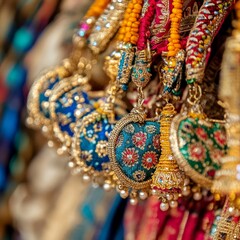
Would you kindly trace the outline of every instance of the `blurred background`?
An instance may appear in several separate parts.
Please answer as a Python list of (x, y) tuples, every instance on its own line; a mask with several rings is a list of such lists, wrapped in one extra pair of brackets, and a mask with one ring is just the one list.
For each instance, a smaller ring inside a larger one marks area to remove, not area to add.
[[(66, 157), (61, 157), (57, 155), (55, 150), (48, 147), (44, 138), (41, 134), (26, 127), (26, 101), (29, 89), (35, 78), (45, 69), (56, 65), (70, 53), (71, 49), (72, 34), (78, 23), (92, 1), (66, 0), (0, 0), (0, 127), (0, 239), (5, 240), (23, 239), (27, 240), (44, 239), (48, 240), (55, 239), (90, 239), (97, 238), (109, 231), (108, 224), (104, 222), (115, 197), (113, 193), (106, 194), (100, 189), (95, 190), (86, 185), (79, 184), (81, 180), (76, 176), (69, 176)], [(125, 202), (117, 199), (115, 208), (125, 206)], [(103, 234), (102, 230), (104, 223), (106, 227)], [(117, 224), (120, 229), (122, 224)]]

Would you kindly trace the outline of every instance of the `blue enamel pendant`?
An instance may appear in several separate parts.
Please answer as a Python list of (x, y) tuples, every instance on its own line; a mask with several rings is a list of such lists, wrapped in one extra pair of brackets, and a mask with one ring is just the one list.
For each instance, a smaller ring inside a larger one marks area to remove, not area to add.
[(96, 110), (84, 117), (76, 126), (73, 141), (72, 148), (72, 152), (76, 165), (79, 169), (83, 176), (83, 179), (86, 180), (92, 178), (92, 182), (98, 185), (102, 185), (106, 190), (110, 189), (113, 183), (111, 174), (109, 170), (109, 159), (107, 151), (108, 140), (115, 123), (115, 118), (110, 118), (107, 114), (99, 112), (100, 111)]
[[(94, 105), (99, 98), (103, 96), (103, 91), (95, 92), (87, 92), (87, 86), (76, 86), (75, 87), (76, 83), (67, 81), (62, 81), (59, 85), (54, 91), (50, 99), (50, 111), (53, 127), (54, 134), (57, 139), (61, 142), (62, 146), (62, 150), (67, 150), (71, 146), (72, 138), (74, 133), (74, 129), (77, 121), (93, 111), (95, 109)], [(81, 81), (84, 82), (83, 78)]]
[(35, 80), (30, 90), (28, 97), (27, 107), (29, 116), (27, 120), (27, 122), (31, 127), (39, 129), (40, 127), (44, 131), (46, 131), (50, 123), (49, 103), (49, 99), (52, 93), (53, 88), (57, 85), (62, 78), (68, 77), (69, 73), (70, 72), (66, 71), (64, 67), (51, 71), (48, 72), (39, 79)]
[(111, 166), (117, 178), (117, 189), (122, 197), (124, 198), (128, 196), (135, 201), (138, 197), (141, 199), (146, 199), (150, 193), (151, 178), (155, 170), (161, 153), (159, 141), (160, 137), (160, 126), (159, 122), (152, 119), (145, 119), (141, 114), (135, 113), (130, 113), (119, 121), (112, 132), (109, 141), (108, 148), (108, 152), (111, 162)]

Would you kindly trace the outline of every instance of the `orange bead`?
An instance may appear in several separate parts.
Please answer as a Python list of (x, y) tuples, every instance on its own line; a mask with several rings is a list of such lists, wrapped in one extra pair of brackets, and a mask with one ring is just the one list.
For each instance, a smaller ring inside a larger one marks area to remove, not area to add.
[(127, 32), (125, 36), (128, 38), (130, 38), (132, 36), (130, 32)]
[(176, 17), (174, 17), (170, 20), (175, 23), (179, 23), (180, 21), (180, 19)]
[(176, 51), (169, 51), (168, 53), (168, 57), (174, 57), (176, 55)]
[(127, 43), (128, 42), (130, 42), (130, 37), (124, 37), (123, 41)]
[(173, 44), (181, 42), (178, 40), (180, 39), (174, 39), (172, 40)]
[(131, 27), (132, 23), (132, 22), (129, 21), (129, 23), (128, 21), (126, 26)]
[(183, 5), (181, 3), (177, 2), (173, 2), (173, 6), (176, 8), (182, 9)]
[(131, 15), (129, 16), (137, 19), (141, 16), (139, 14), (131, 12), (133, 13), (129, 14)]
[(138, 28), (140, 23), (139, 22), (135, 22), (133, 23), (132, 23), (131, 27), (134, 28)]
[(138, 4), (134, 4), (134, 9), (140, 9), (141, 11), (142, 7), (141, 5), (137, 3)]
[(126, 20), (128, 20), (130, 16), (130, 14), (129, 13), (125, 13), (124, 18)]
[(142, 9), (135, 9), (135, 8), (131, 11), (134, 13), (140, 14), (141, 10)]
[(130, 27), (126, 27), (125, 29), (125, 33), (126, 33), (130, 32), (131, 28)]
[(123, 20), (122, 25), (121, 23), (122, 28), (123, 26), (127, 26), (128, 21), (127, 20)]
[(139, 29), (137, 28), (131, 28), (131, 31), (137, 33), (138, 33)]
[(174, 47), (180, 49), (181, 48), (181, 44), (177, 43), (178, 44), (174, 44)]
[(131, 43), (136, 42), (138, 41), (138, 37), (136, 36), (132, 36), (131, 39), (131, 41), (134, 41)]
[(137, 19), (133, 17), (130, 17), (129, 19), (130, 23), (131, 21), (132, 23), (137, 21)]
[(168, 46), (168, 51), (172, 51), (176, 49), (175, 48), (174, 46)]
[(131, 35), (134, 36), (138, 37), (139, 36), (138, 33), (134, 32), (131, 32)]
[(173, 39), (180, 39), (180, 38), (179, 34), (170, 34), (170, 37)]
[(127, 7), (127, 8), (132, 9), (134, 8), (134, 4), (130, 2)]
[(124, 34), (126, 32), (125, 27), (124, 29), (123, 27), (119, 29), (119, 33), (122, 34)]
[(118, 36), (118, 40), (121, 41), (123, 40), (124, 36), (123, 34), (119, 34)]
[(177, 13), (175, 14), (180, 13), (182, 14), (182, 9), (178, 9), (174, 8), (172, 9), (172, 13)]

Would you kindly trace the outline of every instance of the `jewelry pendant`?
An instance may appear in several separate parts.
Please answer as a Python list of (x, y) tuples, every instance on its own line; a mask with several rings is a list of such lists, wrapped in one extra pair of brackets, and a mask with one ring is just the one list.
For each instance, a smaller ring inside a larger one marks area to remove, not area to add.
[(179, 114), (173, 119), (171, 131), (171, 145), (176, 159), (179, 165), (184, 171), (188, 177), (189, 177), (195, 182), (206, 188), (211, 188), (212, 182), (216, 171), (221, 167), (220, 161), (222, 157), (226, 154), (227, 149), (227, 145), (225, 128), (219, 123), (212, 123), (203, 119), (195, 118), (187, 115), (183, 115)]
[(49, 99), (52, 93), (54, 87), (63, 79), (71, 75), (71, 70), (66, 67), (62, 66), (48, 72), (39, 79), (36, 80), (32, 86), (30, 91), (28, 97), (27, 107), (29, 116), (27, 120), (27, 124), (32, 127), (37, 129), (42, 128), (43, 133), (45, 133), (48, 137), (51, 132), (51, 128), (50, 125), (51, 123), (49, 109)]
[[(79, 31), (85, 34), (80, 37), (79, 32), (73, 35), (73, 43), (74, 49), (69, 57), (63, 61), (61, 65), (56, 67), (52, 70), (47, 72), (42, 76), (38, 79), (36, 79), (31, 88), (28, 97), (27, 107), (29, 116), (27, 120), (27, 124), (32, 127), (37, 129), (42, 128), (43, 133), (49, 138), (53, 137), (52, 136), (52, 129), (49, 108), (49, 104), (50, 97), (54, 88), (64, 79), (69, 77), (75, 74), (78, 76), (85, 74), (86, 67), (90, 64), (85, 58), (79, 62), (81, 54), (82, 48), (86, 45), (86, 41), (85, 37), (87, 36), (95, 21), (92, 17), (82, 20), (84, 21), (80, 24)], [(88, 28), (85, 27), (88, 26)]]
[(168, 103), (163, 109), (161, 113), (161, 117), (160, 121), (161, 129), (160, 137), (161, 155), (156, 170), (152, 178), (152, 188), (153, 194), (159, 197), (163, 201), (160, 205), (161, 210), (165, 211), (168, 210), (169, 206), (174, 208), (178, 205), (177, 201), (179, 193), (181, 193), (184, 183), (184, 177), (185, 179), (184, 173), (180, 170), (176, 161), (173, 155), (170, 144), (170, 128), (173, 116), (176, 114), (175, 108), (172, 104)]
[[(77, 123), (73, 139), (72, 148), (72, 155), (74, 159), (75, 168), (77, 168), (85, 180), (91, 180), (95, 186), (102, 186), (106, 190), (110, 190), (114, 185), (113, 175), (109, 168), (109, 159), (107, 153), (107, 145), (109, 136), (117, 119), (119, 119), (121, 115), (126, 113), (124, 105), (121, 101), (116, 99), (116, 95), (119, 91), (119, 87), (117, 83), (112, 83), (107, 90), (107, 97), (103, 102), (98, 101), (99, 105), (96, 109), (89, 114), (83, 117), (82, 120)], [(113, 82), (116, 77), (117, 73), (117, 67), (121, 56), (118, 50), (113, 52), (110, 56), (106, 57), (106, 60), (104, 64), (104, 69), (106, 73), (111, 79)]]
[(120, 120), (116, 125), (110, 136), (108, 148), (108, 152), (112, 168), (117, 178), (117, 189), (122, 197), (125, 198), (129, 195), (132, 203), (136, 203), (138, 198), (145, 200), (150, 194), (150, 187), (152, 174), (154, 173), (160, 154), (159, 142), (160, 124), (153, 119), (146, 119), (143, 115), (136, 112), (132, 112)]
[(75, 82), (73, 78), (69, 79), (62, 80), (54, 90), (50, 99), (50, 114), (52, 122), (54, 135), (60, 141), (62, 145), (61, 150), (59, 148), (58, 152), (62, 153), (69, 149), (71, 145), (75, 126), (77, 121), (94, 110), (94, 105), (103, 95), (103, 91), (95, 92), (88, 91), (88, 85), (86, 84), (88, 80), (87, 77), (82, 77), (80, 82), (84, 83), (81, 86), (79, 83), (78, 77)]
[(92, 179), (92, 182), (96, 185), (103, 186), (105, 190), (110, 190), (112, 187), (112, 182), (111, 175), (109, 169), (109, 159), (107, 153), (107, 149), (108, 139), (111, 132), (113, 128), (115, 121), (115, 117), (99, 112), (99, 110), (95, 110), (83, 118), (76, 127), (72, 146), (72, 153), (76, 166), (82, 174), (84, 180), (88, 180)]
[(132, 72), (132, 80), (138, 87), (138, 103), (131, 113), (121, 119), (116, 125), (110, 136), (108, 148), (108, 152), (111, 163), (111, 167), (116, 177), (117, 190), (123, 198), (130, 196), (130, 202), (136, 205), (138, 198), (145, 200), (150, 194), (150, 188), (152, 173), (153, 175), (160, 154), (159, 143), (159, 135), (160, 127), (158, 122), (153, 119), (147, 119), (144, 112), (144, 109), (141, 107), (144, 99), (142, 88), (146, 86), (151, 77), (150, 70), (150, 61), (151, 57), (148, 55), (150, 49), (137, 51), (135, 61)]

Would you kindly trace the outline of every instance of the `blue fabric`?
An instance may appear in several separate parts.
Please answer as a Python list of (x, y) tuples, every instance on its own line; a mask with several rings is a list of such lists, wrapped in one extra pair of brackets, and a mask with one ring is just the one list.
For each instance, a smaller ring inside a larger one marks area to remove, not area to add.
[(115, 198), (110, 210), (106, 218), (106, 220), (99, 233), (94, 239), (95, 240), (120, 240), (124, 239), (124, 233), (123, 220), (127, 201), (126, 199), (122, 199), (118, 194)]
[(85, 239), (89, 239), (89, 235), (93, 235), (101, 229), (102, 229), (102, 225), (105, 220), (101, 216), (99, 217), (97, 212), (100, 206), (104, 208), (108, 205), (112, 203), (113, 199), (111, 197), (107, 196), (106, 195), (106, 194), (102, 188), (92, 189), (94, 188), (89, 188), (89, 190), (85, 196), (83, 196), (84, 200), (80, 205), (78, 211), (80, 216), (80, 223), (76, 225), (67, 238), (67, 239), (74, 240)]
[(76, 120), (77, 120), (75, 115), (76, 111), (80, 111), (81, 113), (82, 114), (78, 117), (81, 118), (93, 111), (94, 108), (91, 103), (87, 94), (88, 93), (82, 92), (80, 88), (75, 88), (65, 93), (56, 101), (56, 105), (55, 112), (57, 116), (58, 120), (59, 127), (61, 131), (66, 133), (70, 136), (72, 137), (74, 132), (73, 133), (73, 128), (75, 125)]
[(17, 63), (11, 67), (7, 75), (6, 79), (6, 83), (9, 88), (21, 88), (24, 84), (26, 80), (27, 76), (27, 71), (25, 67), (21, 64)]
[(160, 146), (159, 142), (160, 132), (160, 126), (159, 122), (147, 121), (143, 124), (137, 123), (130, 123), (125, 126), (119, 134), (117, 141), (115, 150), (116, 156), (116, 160), (123, 173), (129, 178), (134, 181), (141, 182), (149, 180), (154, 172), (160, 156)]
[(97, 120), (93, 123), (87, 125), (85, 129), (81, 132), (79, 137), (80, 141), (81, 159), (85, 161), (87, 165), (92, 167), (96, 170), (98, 171), (102, 171), (103, 169), (102, 163), (108, 163), (109, 159), (107, 155), (107, 150), (103, 151), (103, 155), (99, 154), (98, 147), (101, 142), (100, 141), (108, 142), (108, 137), (112, 130), (114, 126), (114, 125), (109, 123), (107, 117), (103, 116), (101, 118)]
[(60, 80), (59, 77), (55, 77), (57, 78), (51, 78), (46, 81), (43, 86), (43, 88), (40, 94), (39, 93), (40, 110), (42, 113), (46, 118), (50, 118), (49, 109), (43, 108), (42, 105), (43, 102), (48, 102), (49, 100), (49, 96), (46, 96), (45, 94), (47, 90), (52, 90)]

